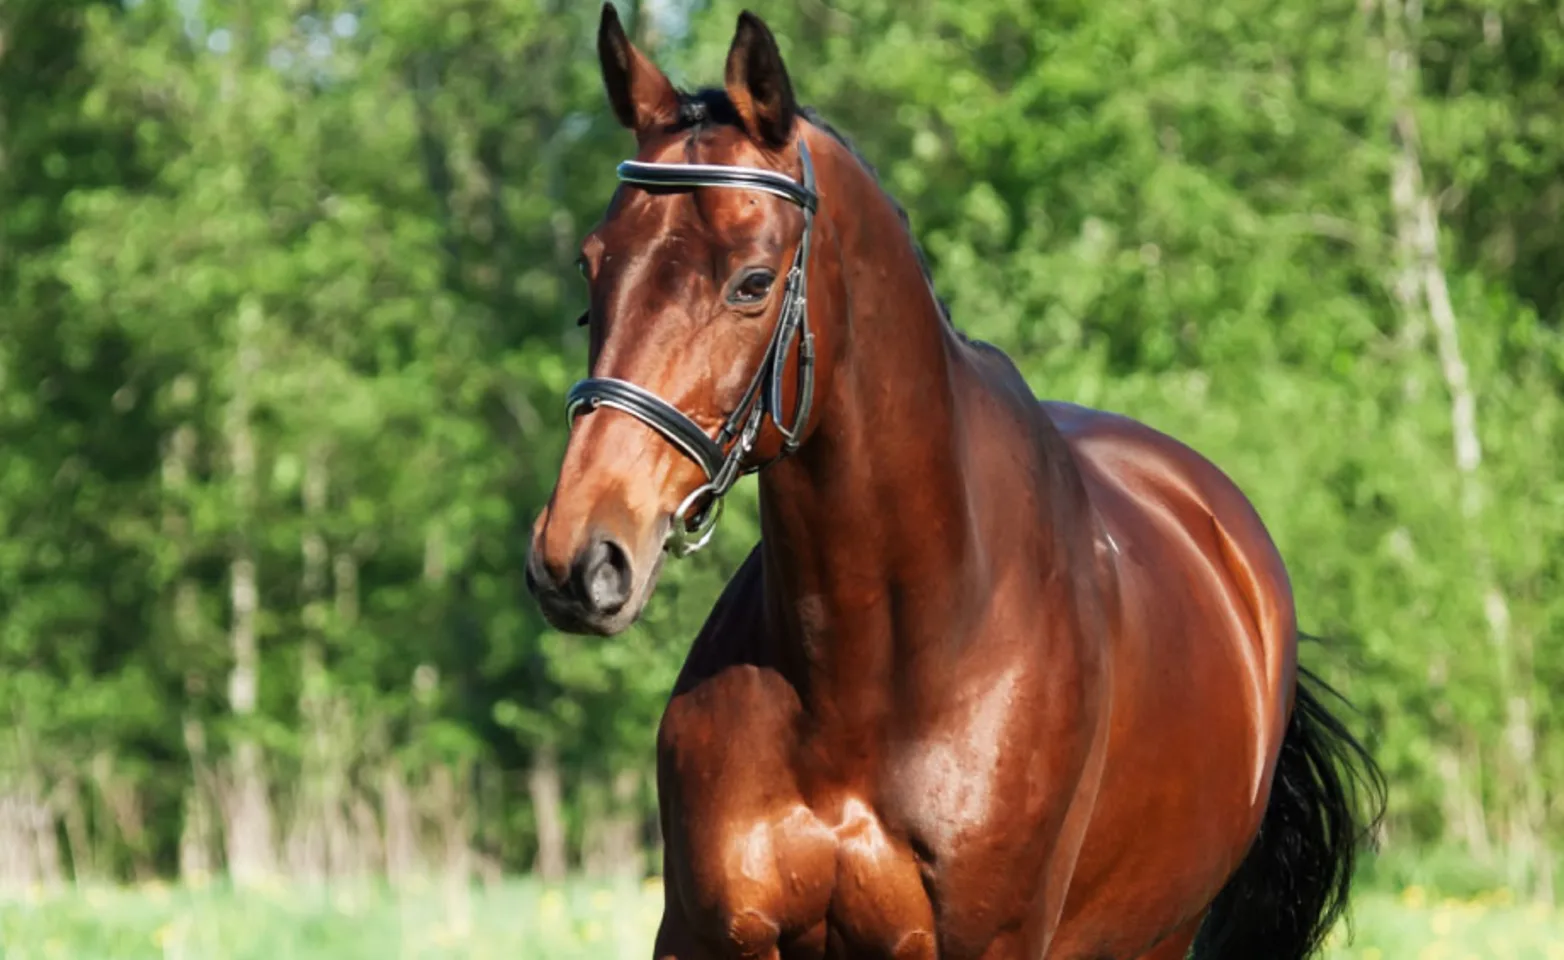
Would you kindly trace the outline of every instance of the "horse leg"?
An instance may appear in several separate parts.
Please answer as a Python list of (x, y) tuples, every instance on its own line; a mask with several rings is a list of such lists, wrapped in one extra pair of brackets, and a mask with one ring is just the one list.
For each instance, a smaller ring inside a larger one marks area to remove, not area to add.
[(1162, 940), (1149, 952), (1143, 955), (1139, 960), (1187, 960), (1190, 949), (1197, 935), (1206, 913), (1203, 912)]
[[(665, 908), (654, 942), (653, 960), (726, 960), (731, 957), (742, 957), (746, 960), (780, 960), (783, 951), (774, 940), (766, 945), (744, 949), (734, 943), (722, 948), (699, 939), (688, 922), (677, 909), (670, 905)], [(823, 923), (790, 946), (787, 955), (817, 958), (823, 954), (827, 927)]]

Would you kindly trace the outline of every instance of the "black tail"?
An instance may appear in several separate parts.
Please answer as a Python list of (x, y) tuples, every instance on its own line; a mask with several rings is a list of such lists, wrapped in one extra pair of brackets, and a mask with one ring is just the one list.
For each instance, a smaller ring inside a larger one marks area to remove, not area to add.
[[(1314, 687), (1340, 700), (1340, 694), (1300, 666), (1294, 707), (1282, 745), (1269, 802), (1259, 833), (1241, 866), (1214, 901), (1193, 948), (1193, 960), (1304, 960), (1314, 954), (1346, 908), (1359, 846), (1383, 815), (1385, 790), (1383, 775), (1371, 755), (1326, 707)], [(1368, 790), (1371, 810), (1364, 817), (1356, 806), (1358, 786)]]

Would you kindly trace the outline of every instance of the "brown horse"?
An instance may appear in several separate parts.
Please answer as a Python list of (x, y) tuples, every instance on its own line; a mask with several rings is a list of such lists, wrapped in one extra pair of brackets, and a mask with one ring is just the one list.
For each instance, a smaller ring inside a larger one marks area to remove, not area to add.
[(611, 6), (604, 6), (598, 46), (610, 104), (639, 144), (605, 217), (583, 242), (592, 375), (570, 391), (573, 433), (553, 496), (535, 524), (527, 580), (548, 620), (561, 629), (612, 635), (637, 618), (666, 554), (699, 548), (731, 483), (758, 469), (763, 539), (732, 579), (692, 648), (657, 732), (666, 901), (654, 956), (682, 960), (710, 957), (1113, 958), (1284, 960), (1312, 954), (1345, 905), (1363, 825), (1352, 790), (1360, 777), (1378, 789), (1378, 770), (1301, 679), (1289, 574), (1254, 508), (1219, 469), (1180, 443), (1124, 417), (1036, 399), (1001, 351), (964, 338), (950, 325), (900, 211), (844, 140), (798, 104), (772, 34), (751, 14), (740, 16), (721, 89), (682, 94), (627, 38)]

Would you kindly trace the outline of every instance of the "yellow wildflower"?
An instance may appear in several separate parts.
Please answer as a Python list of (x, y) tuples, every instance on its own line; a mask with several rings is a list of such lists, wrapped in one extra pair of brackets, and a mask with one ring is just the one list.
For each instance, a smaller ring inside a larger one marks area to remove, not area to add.
[(540, 913), (545, 921), (550, 921), (558, 919), (563, 916), (566, 904), (563, 894), (557, 889), (551, 888), (544, 891), (540, 900)]

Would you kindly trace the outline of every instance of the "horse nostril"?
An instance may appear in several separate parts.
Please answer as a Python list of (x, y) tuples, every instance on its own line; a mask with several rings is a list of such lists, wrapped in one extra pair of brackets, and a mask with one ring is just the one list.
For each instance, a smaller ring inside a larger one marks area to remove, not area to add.
[(572, 586), (578, 598), (589, 609), (599, 614), (612, 614), (620, 610), (629, 599), (631, 591), (631, 573), (628, 555), (617, 542), (606, 539), (597, 539), (579, 557), (572, 572)]

